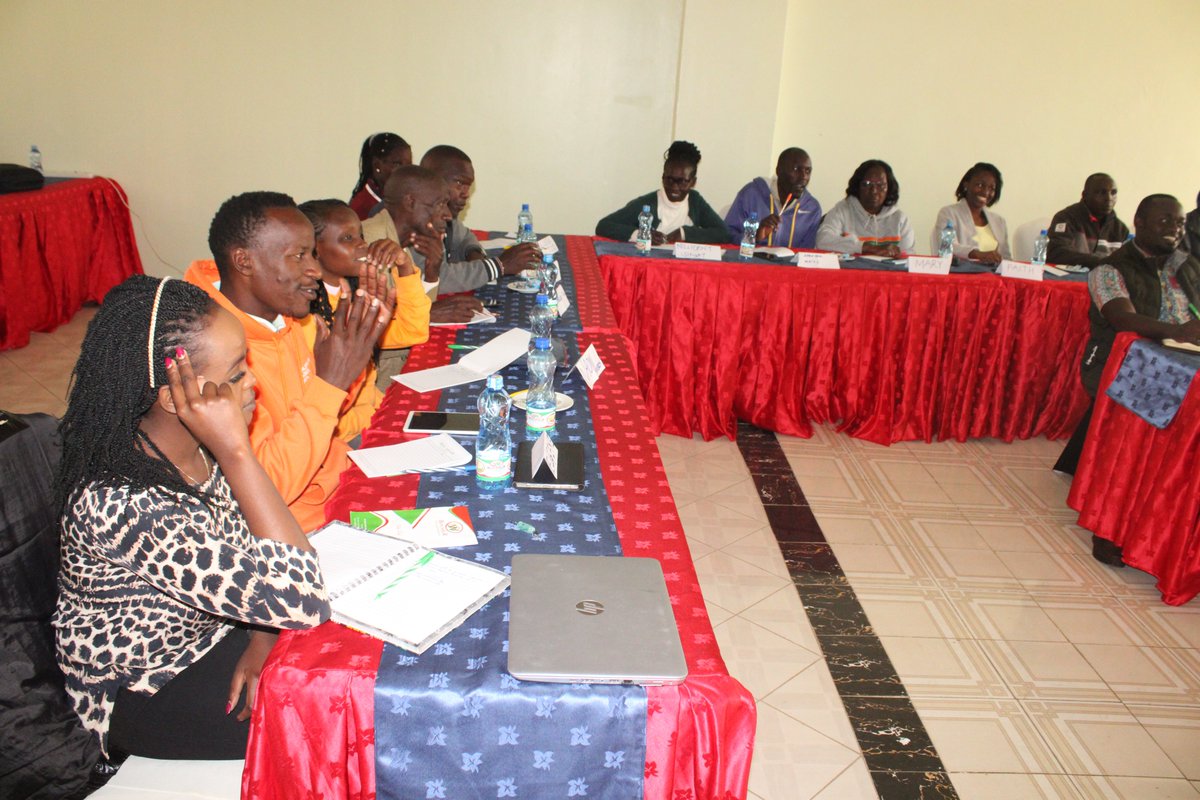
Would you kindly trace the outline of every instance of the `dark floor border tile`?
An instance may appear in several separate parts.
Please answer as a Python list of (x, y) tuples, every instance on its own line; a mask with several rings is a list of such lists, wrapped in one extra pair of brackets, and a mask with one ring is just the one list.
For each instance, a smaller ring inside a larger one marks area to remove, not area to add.
[(937, 752), (894, 667), (818, 523), (774, 433), (740, 422), (738, 428), (738, 444), (786, 562), (794, 585), (820, 645), (878, 793), (883, 800), (905, 800), (909, 798), (958, 798), (957, 793)]

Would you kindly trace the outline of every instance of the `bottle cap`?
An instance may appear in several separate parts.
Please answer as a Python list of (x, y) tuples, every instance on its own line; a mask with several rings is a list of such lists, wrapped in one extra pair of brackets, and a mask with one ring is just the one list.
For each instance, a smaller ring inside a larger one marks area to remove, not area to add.
[(751, 210), (750, 214), (748, 219), (754, 221), (758, 221), (758, 214), (757, 210)]
[(553, 254), (543, 254), (542, 259), (544, 264), (553, 264), (555, 260)]
[(647, 214), (650, 210), (650, 206), (645, 204), (642, 208), (642, 212)]
[(550, 350), (550, 340), (546, 337), (536, 337), (534, 341), (535, 350)]
[(525, 223), (523, 227), (523, 230), (527, 232), (531, 232), (532, 228), (531, 229), (531, 224), (527, 223)]
[(522, 207), (522, 211), (528, 211), (529, 209), (529, 204), (527, 203), (523, 203), (521, 209)]
[(538, 293), (535, 299), (535, 304), (538, 306), (548, 306), (549, 302), (549, 296), (545, 293)]
[(1047, 235), (1047, 231), (1046, 229), (1042, 229), (1040, 233), (1040, 235)]
[(503, 389), (503, 376), (499, 373), (493, 373), (488, 377), (487, 384), (487, 388), (492, 389)]

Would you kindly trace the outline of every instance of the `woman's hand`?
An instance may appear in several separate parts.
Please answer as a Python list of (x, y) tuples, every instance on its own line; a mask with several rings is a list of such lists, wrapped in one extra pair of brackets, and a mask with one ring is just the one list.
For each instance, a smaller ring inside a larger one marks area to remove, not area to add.
[(652, 230), (651, 235), (651, 241), (652, 245), (662, 245), (668, 241), (668, 237), (664, 235), (661, 231), (656, 230)]
[(167, 358), (166, 365), (168, 387), (176, 415), (196, 440), (220, 461), (222, 456), (240, 449), (249, 450), (248, 429), (238, 394), (230, 384), (206, 381), (202, 387), (194, 373), (190, 358), (184, 348), (177, 348), (175, 359)]
[(232, 711), (244, 687), (246, 697), (243, 705), (237, 716), (237, 721), (246, 721), (250, 717), (262, 668), (278, 637), (278, 633), (254, 630), (249, 634), (249, 643), (236, 665), (231, 679), (226, 714)]
[(994, 266), (999, 264), (1002, 259), (1000, 252), (996, 250), (986, 252), (975, 249), (968, 254), (968, 259), (988, 265)]
[(380, 301), (380, 316), (386, 315), (389, 323), (394, 313), (396, 302), (396, 288), (391, 276), (391, 270), (386, 266), (381, 269), (377, 268), (369, 262), (360, 266), (359, 281), (359, 287), (367, 296)]
[(886, 244), (867, 244), (863, 246), (862, 251), (863, 255), (872, 255), (890, 258), (899, 258), (901, 255), (901, 251), (898, 245), (894, 243)]

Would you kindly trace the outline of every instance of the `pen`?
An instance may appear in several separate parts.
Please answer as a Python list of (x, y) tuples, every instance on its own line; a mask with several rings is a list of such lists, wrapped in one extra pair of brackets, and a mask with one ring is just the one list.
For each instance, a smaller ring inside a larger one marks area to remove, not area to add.
[(1197, 310), (1197, 307), (1193, 303), (1189, 302), (1188, 306), (1194, 317), (1198, 320), (1200, 320), (1200, 310)]
[(388, 592), (397, 584), (409, 575), (432, 560), (437, 552), (431, 550), (377, 593), (375, 597), (376, 601)]
[(453, 344), (448, 345), (448, 349), (455, 350), (470, 350), (477, 349), (478, 346), (467, 345)]

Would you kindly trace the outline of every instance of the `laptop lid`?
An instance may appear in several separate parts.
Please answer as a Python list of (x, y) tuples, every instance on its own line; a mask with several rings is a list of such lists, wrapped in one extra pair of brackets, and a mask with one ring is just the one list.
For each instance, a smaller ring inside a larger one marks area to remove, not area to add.
[(508, 671), (519, 680), (571, 683), (625, 683), (656, 685), (679, 683), (687, 676), (687, 667), (661, 567), (656, 559), (594, 556), (518, 554), (512, 560)]

